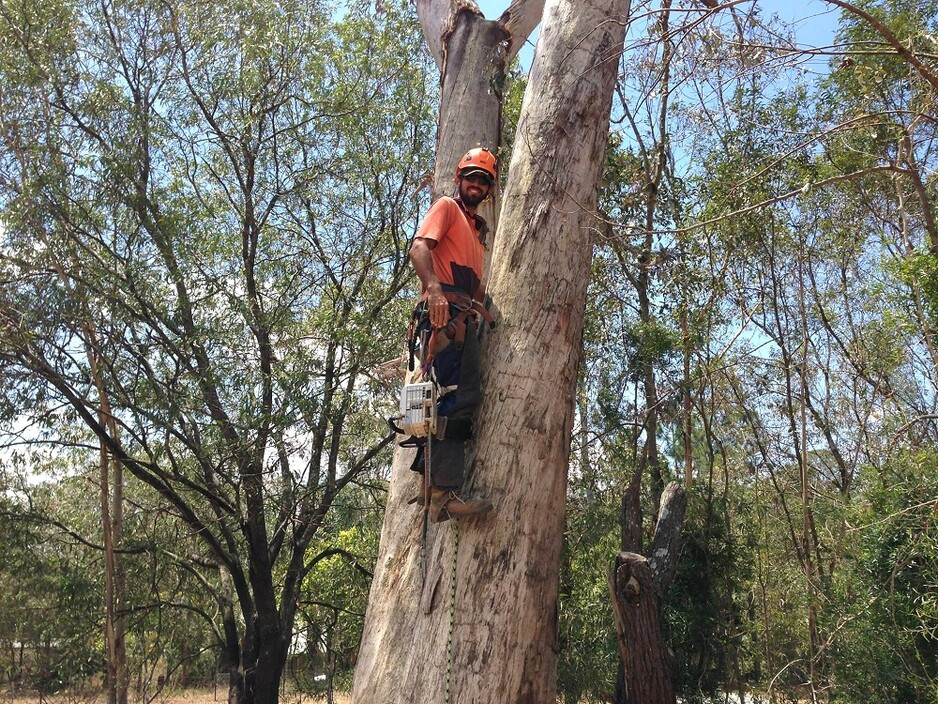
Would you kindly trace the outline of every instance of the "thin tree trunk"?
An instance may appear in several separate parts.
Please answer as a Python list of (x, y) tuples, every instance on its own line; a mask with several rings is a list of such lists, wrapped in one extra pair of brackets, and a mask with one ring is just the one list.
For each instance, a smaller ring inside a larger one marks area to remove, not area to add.
[(692, 438), (693, 434), (693, 406), (691, 370), (690, 360), (692, 351), (687, 316), (686, 306), (681, 312), (680, 322), (683, 342), (683, 386), (682, 397), (684, 414), (683, 421), (684, 477), (684, 485), (687, 492), (691, 491), (693, 484), (694, 470)]
[[(653, 250), (660, 190), (664, 178), (667, 153), (667, 119), (669, 104), (668, 98), (670, 89), (670, 64), (672, 53), (672, 44), (669, 36), (670, 0), (663, 0), (657, 26), (661, 33), (662, 56), (661, 61), (661, 100), (657, 124), (658, 133), (653, 153), (644, 155), (646, 183), (645, 239), (639, 260), (638, 291), (640, 318), (643, 324), (649, 325), (654, 322), (651, 313), (651, 273), (655, 256)], [(656, 512), (664, 487), (664, 482), (657, 444), (657, 437), (660, 415), (654, 359), (646, 359), (644, 363), (643, 382), (646, 403), (645, 434), (645, 462), (650, 472), (652, 504)]]
[(812, 704), (818, 704), (818, 681), (817, 662), (819, 650), (817, 620), (817, 585), (815, 564), (813, 558), (813, 499), (811, 486), (807, 431), (808, 364), (808, 325), (805, 298), (805, 284), (803, 271), (805, 255), (803, 249), (798, 259), (799, 309), (803, 347), (800, 374), (800, 396), (799, 413), (801, 456), (800, 467), (803, 526), (802, 534), (806, 588), (808, 599), (807, 619), (809, 652), (808, 653), (809, 689)]
[[(103, 438), (99, 443), (99, 476), (105, 573), (104, 580), (105, 631), (107, 651), (107, 672), (106, 687), (108, 704), (127, 704), (129, 681), (126, 652), (126, 617), (122, 613), (124, 594), (124, 573), (117, 550), (122, 540), (123, 510), (123, 486), (122, 467), (120, 461), (113, 461)], [(91, 324), (86, 324), (85, 328), (88, 339), (88, 359), (99, 400), (98, 418), (100, 425), (108, 430), (114, 440), (118, 440), (118, 430), (112, 415), (98, 356), (97, 336)]]
[[(109, 450), (104, 436), (99, 436), (99, 467), (100, 503), (102, 514), (102, 531), (105, 563), (104, 592), (105, 620), (104, 625), (107, 654), (106, 690), (109, 704), (127, 704), (130, 680), (126, 652), (126, 616), (121, 612), (125, 595), (125, 577), (118, 550), (122, 540), (123, 518), (123, 465)], [(85, 315), (82, 325), (85, 336), (86, 355), (99, 401), (97, 420), (100, 427), (106, 429), (114, 443), (119, 442), (119, 431), (112, 413), (101, 364), (98, 339), (88, 298), (83, 286), (76, 286), (74, 290), (82, 303)], [(73, 285), (62, 264), (56, 260), (53, 265), (64, 286), (69, 287)], [(113, 466), (113, 492), (110, 486)]]

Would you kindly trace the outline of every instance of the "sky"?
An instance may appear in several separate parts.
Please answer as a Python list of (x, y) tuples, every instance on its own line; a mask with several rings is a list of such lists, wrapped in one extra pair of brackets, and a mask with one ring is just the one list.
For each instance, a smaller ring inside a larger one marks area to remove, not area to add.
[[(804, 47), (820, 47), (832, 44), (841, 10), (822, 0), (754, 0), (748, 3), (740, 3), (739, 7), (757, 5), (765, 18), (776, 15), (786, 23), (791, 23), (798, 43)], [(509, 0), (476, 0), (487, 19), (497, 19), (509, 5)], [(527, 67), (530, 63), (533, 52), (533, 44), (536, 39), (536, 31), (520, 55), (523, 66)], [(690, 0), (681, 0), (681, 4), (694, 6), (703, 9), (701, 5)]]
[(833, 43), (833, 39), (837, 26), (841, 10), (821, 0), (754, 0), (766, 16), (777, 14), (783, 21), (793, 23), (798, 42), (803, 45), (813, 47), (827, 46)]

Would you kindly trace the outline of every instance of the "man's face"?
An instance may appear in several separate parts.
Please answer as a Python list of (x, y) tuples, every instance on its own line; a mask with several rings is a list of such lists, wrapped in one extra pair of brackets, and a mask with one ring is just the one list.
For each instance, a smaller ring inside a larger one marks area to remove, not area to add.
[(488, 196), (491, 189), (491, 181), (487, 174), (480, 172), (475, 172), (464, 176), (460, 176), (458, 181), (459, 193), (461, 199), (468, 207), (476, 207)]

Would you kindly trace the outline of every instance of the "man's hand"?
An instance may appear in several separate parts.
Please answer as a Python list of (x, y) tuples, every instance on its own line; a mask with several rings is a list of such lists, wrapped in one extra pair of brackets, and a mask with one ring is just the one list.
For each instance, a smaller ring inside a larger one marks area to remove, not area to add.
[(440, 285), (436, 283), (436, 286), (428, 289), (428, 294), (427, 301), (431, 324), (436, 328), (441, 328), (447, 325), (449, 321), (449, 306), (447, 301), (442, 292)]
[(431, 324), (437, 328), (443, 328), (449, 321), (449, 308), (448, 303), (442, 291), (441, 285), (434, 271), (433, 266), (431, 251), (436, 244), (435, 240), (419, 237), (414, 240), (410, 252), (410, 258), (415, 270), (427, 293), (427, 302)]

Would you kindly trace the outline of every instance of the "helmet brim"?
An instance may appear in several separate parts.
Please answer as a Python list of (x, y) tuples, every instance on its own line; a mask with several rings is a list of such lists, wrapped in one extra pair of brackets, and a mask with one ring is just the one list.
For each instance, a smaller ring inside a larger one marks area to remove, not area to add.
[(467, 167), (469, 168), (462, 169), (458, 172), (458, 176), (461, 178), (467, 177), (471, 175), (478, 174), (484, 175), (489, 180), (490, 184), (494, 183), (494, 179), (493, 174), (484, 169), (476, 167)]

